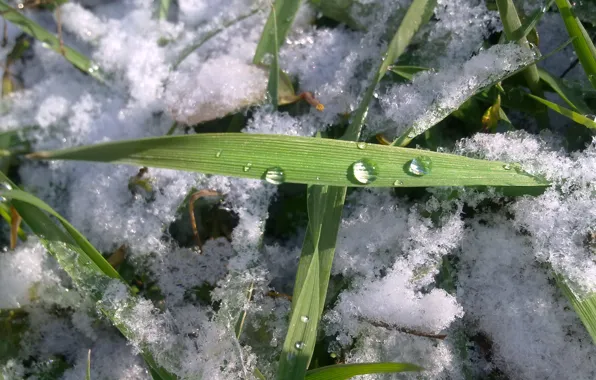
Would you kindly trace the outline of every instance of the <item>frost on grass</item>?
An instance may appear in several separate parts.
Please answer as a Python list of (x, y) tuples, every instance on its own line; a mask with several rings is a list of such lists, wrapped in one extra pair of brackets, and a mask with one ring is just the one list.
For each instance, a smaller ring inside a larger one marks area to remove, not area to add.
[(514, 44), (494, 46), (481, 52), (460, 66), (449, 67), (436, 72), (430, 71), (424, 72), (414, 77), (411, 83), (390, 87), (387, 92), (379, 97), (384, 116), (375, 122), (371, 132), (389, 132), (398, 136), (407, 130), (409, 138), (413, 138), (439, 122), (461, 106), (468, 99), (482, 89), (502, 79), (529, 64), (535, 59), (534, 54), (529, 50)]

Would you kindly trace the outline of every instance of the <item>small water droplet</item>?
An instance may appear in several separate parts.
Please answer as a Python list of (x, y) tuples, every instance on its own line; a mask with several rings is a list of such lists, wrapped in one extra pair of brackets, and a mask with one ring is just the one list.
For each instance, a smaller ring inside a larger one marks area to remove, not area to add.
[(366, 143), (364, 142), (358, 142), (357, 144), (357, 148), (360, 149), (365, 149), (366, 147)]
[(368, 184), (376, 180), (378, 173), (376, 166), (373, 162), (367, 159), (362, 159), (353, 163), (350, 168), (350, 172), (353, 180), (361, 184)]
[(218, 158), (221, 156), (222, 151), (220, 150), (216, 152), (215, 157)]
[(0, 186), (3, 190), (7, 190), (9, 191), (13, 189), (11, 185), (9, 183), (3, 182), (1, 184), (0, 182)]
[(305, 315), (302, 315), (304, 316), (300, 316), (302, 317), (300, 318), (303, 323), (305, 323), (309, 322), (309, 317)]
[(89, 66), (88, 71), (91, 75), (92, 74), (99, 70), (99, 66), (98, 65), (94, 63)]
[(529, 46), (531, 50), (533, 55), (538, 58), (539, 57), (543, 56), (542, 55), (538, 47), (534, 44), (530, 42), (529, 45)]
[(503, 169), (507, 170), (511, 170), (511, 168), (512, 168), (510, 164), (504, 164), (503, 167)]
[(316, 180), (319, 181), (320, 179), (319, 175), (318, 177), (317, 175)]
[(275, 185), (279, 185), (283, 183), (285, 180), (285, 175), (283, 171), (280, 167), (272, 167), (268, 169), (267, 169), (264, 176), (265, 176), (265, 180), (270, 183)]
[(252, 166), (252, 163), (247, 163), (243, 168), (243, 170), (244, 172), (248, 172)]
[(399, 180), (395, 180), (393, 184), (395, 186), (403, 186), (404, 182), (403, 184), (403, 181)]
[(301, 350), (305, 347), (305, 343), (301, 341), (295, 343), (295, 347), (297, 350)]
[(411, 161), (408, 170), (411, 174), (418, 176), (422, 176), (430, 174), (432, 167), (432, 161), (430, 157), (424, 155), (415, 158)]

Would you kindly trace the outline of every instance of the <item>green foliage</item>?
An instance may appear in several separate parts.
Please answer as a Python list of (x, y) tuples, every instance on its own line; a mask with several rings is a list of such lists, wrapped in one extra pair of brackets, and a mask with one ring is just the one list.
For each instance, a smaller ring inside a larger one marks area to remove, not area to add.
[(275, 52), (283, 42), (289, 31), (301, 3), (301, 0), (276, 0), (274, 4), (274, 11), (271, 12), (267, 20), (255, 53), (253, 61), (256, 64), (263, 64), (264, 57), (268, 54), (274, 54)]
[(355, 376), (370, 374), (385, 373), (394, 373), (416, 371), (420, 371), (424, 368), (408, 363), (399, 363), (384, 362), (380, 363), (366, 363), (342, 364), (324, 367), (308, 371), (304, 380), (344, 380), (349, 379)]

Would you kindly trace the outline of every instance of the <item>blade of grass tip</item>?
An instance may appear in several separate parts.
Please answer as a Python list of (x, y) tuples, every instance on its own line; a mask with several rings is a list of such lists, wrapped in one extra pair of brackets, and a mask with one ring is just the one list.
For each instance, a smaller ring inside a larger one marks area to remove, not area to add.
[(345, 140), (355, 141), (359, 140), (363, 125), (367, 115), (369, 106), (376, 87), (382, 78), (386, 73), (390, 65), (396, 61), (406, 49), (415, 33), (419, 30), (420, 27), (430, 20), (437, 2), (436, 0), (414, 0), (408, 9), (401, 23), (393, 37), (374, 77), (366, 91), (342, 139)]
[(580, 95), (566, 85), (564, 81), (552, 75), (544, 69), (539, 69), (539, 74), (541, 79), (553, 89), (566, 103), (572, 107), (578, 112), (584, 114), (591, 114), (592, 112), (588, 105), (586, 104), (581, 95)]
[(66, 45), (61, 45), (59, 38), (45, 29), (35, 22), (26, 17), (17, 10), (11, 7), (5, 1), (0, 1), (0, 13), (2, 17), (16, 25), (20, 29), (59, 54), (63, 55), (66, 60), (82, 71), (90, 75), (100, 81), (105, 82), (97, 65), (95, 64), (85, 56), (79, 52)]
[(85, 380), (91, 380), (91, 351), (89, 348), (87, 355), (87, 360), (86, 373)]
[[(515, 32), (522, 29), (522, 24), (514, 4), (512, 0), (496, 0), (497, 5), (506, 36), (511, 41), (515, 40)], [(539, 73), (536, 64), (531, 64), (523, 71), (523, 75), (530, 90), (533, 94), (540, 97), (544, 97), (543, 89), (541, 85)], [(538, 113), (537, 120), (541, 127), (547, 127), (549, 124), (548, 117), (545, 106), (540, 108), (544, 108), (543, 112)], [(522, 47), (529, 49), (533, 51), (537, 51), (537, 47), (530, 44), (525, 36), (517, 40)]]
[(253, 63), (258, 64), (263, 64), (263, 60), (267, 54), (274, 54), (274, 48), (279, 49), (280, 44), (284, 42), (293, 22), (302, 0), (276, 0), (273, 6), (275, 11), (270, 13), (266, 22), (253, 59)]
[(573, 45), (578, 58), (593, 87), (596, 88), (596, 48), (581, 22), (575, 15), (571, 5), (568, 0), (556, 0), (556, 3), (569, 35), (569, 36), (573, 38)]
[(580, 318), (583, 324), (591, 337), (596, 345), (596, 294), (592, 294), (582, 297), (575, 293), (566, 279), (559, 275), (555, 276), (558, 285), (566, 297), (572, 305), (576, 313)]
[(553, 110), (562, 115), (574, 121), (591, 129), (596, 129), (596, 123), (592, 114), (590, 117), (585, 116), (566, 108), (542, 98), (535, 96), (531, 94), (526, 94), (531, 98)]
[[(30, 158), (57, 160), (62, 159), (131, 164), (137, 166), (156, 167), (264, 180), (276, 184), (285, 182), (318, 185), (361, 187), (409, 187), (486, 185), (491, 186), (544, 186), (543, 182), (522, 172), (503, 169), (504, 163), (476, 159), (438, 152), (423, 152), (432, 162), (432, 172), (427, 175), (418, 176), (409, 172), (410, 162), (422, 154), (419, 150), (372, 144), (360, 145), (360, 150), (356, 142), (317, 138), (290, 136), (235, 133), (206, 133), (193, 135), (157, 137), (106, 143), (51, 152), (39, 152), (26, 156)], [(376, 178), (368, 180), (368, 174), (374, 174)]]
[(415, 372), (422, 371), (423, 368), (413, 364), (407, 363), (379, 362), (381, 363), (365, 363), (341, 364), (323, 367), (308, 371), (304, 380), (343, 380), (351, 378), (355, 376), (371, 374), (410, 372)]
[(272, 21), (273, 27), (273, 37), (272, 56), (272, 60), (270, 68), (268, 82), (267, 91), (267, 95), (272, 106), (274, 110), (277, 110), (279, 101), (279, 97), (278, 92), (280, 75), (278, 50), (279, 48), (277, 22), (276, 12), (274, 7), (272, 7), (271, 11), (273, 15)]
[(508, 36), (509, 41), (517, 41), (527, 37), (528, 35), (535, 27), (542, 18), (547, 12), (553, 4), (554, 4), (555, 0), (550, 0), (547, 4), (540, 8), (535, 11), (518, 29), (514, 30), (511, 34), (511, 40)]
[(168, 15), (171, 3), (171, 0), (159, 0), (158, 18), (161, 20), (166, 20)]
[(262, 380), (267, 380), (266, 378), (258, 368), (255, 368), (253, 372), (254, 375), (257, 379)]

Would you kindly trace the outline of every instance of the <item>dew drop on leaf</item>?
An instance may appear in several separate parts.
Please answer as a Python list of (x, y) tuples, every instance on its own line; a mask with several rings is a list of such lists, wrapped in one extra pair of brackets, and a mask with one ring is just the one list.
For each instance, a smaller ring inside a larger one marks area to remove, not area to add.
[(295, 343), (295, 347), (297, 350), (301, 350), (305, 347), (305, 343), (301, 341), (299, 341)]
[(250, 169), (252, 165), (252, 163), (248, 163), (243, 167), (243, 171), (246, 172), (248, 172)]
[(350, 173), (353, 178), (352, 179), (361, 184), (368, 184), (376, 180), (378, 173), (376, 166), (373, 162), (367, 159), (362, 159), (353, 163), (350, 168)]
[(357, 144), (357, 148), (360, 149), (365, 149), (366, 147), (366, 143), (364, 142), (358, 142)]
[(432, 161), (430, 157), (422, 155), (424, 156), (419, 156), (413, 159), (410, 163), (408, 170), (411, 174), (418, 176), (422, 176), (430, 174), (432, 167)]
[(220, 150), (216, 152), (215, 157), (218, 158), (221, 156), (222, 151)]
[(504, 166), (503, 164), (503, 169), (507, 170), (511, 170), (511, 165), (509, 164), (505, 164)]
[(265, 176), (265, 180), (269, 183), (276, 185), (278, 185), (282, 184), (285, 180), (285, 175), (283, 171), (280, 167), (272, 167), (268, 169), (267, 169), (264, 176)]
[(395, 180), (393, 184), (395, 186), (403, 186), (404, 182), (403, 184), (403, 181), (399, 180)]
[(305, 323), (309, 322), (309, 317), (305, 315), (302, 315), (304, 316), (300, 316), (302, 317), (300, 318), (303, 323)]

